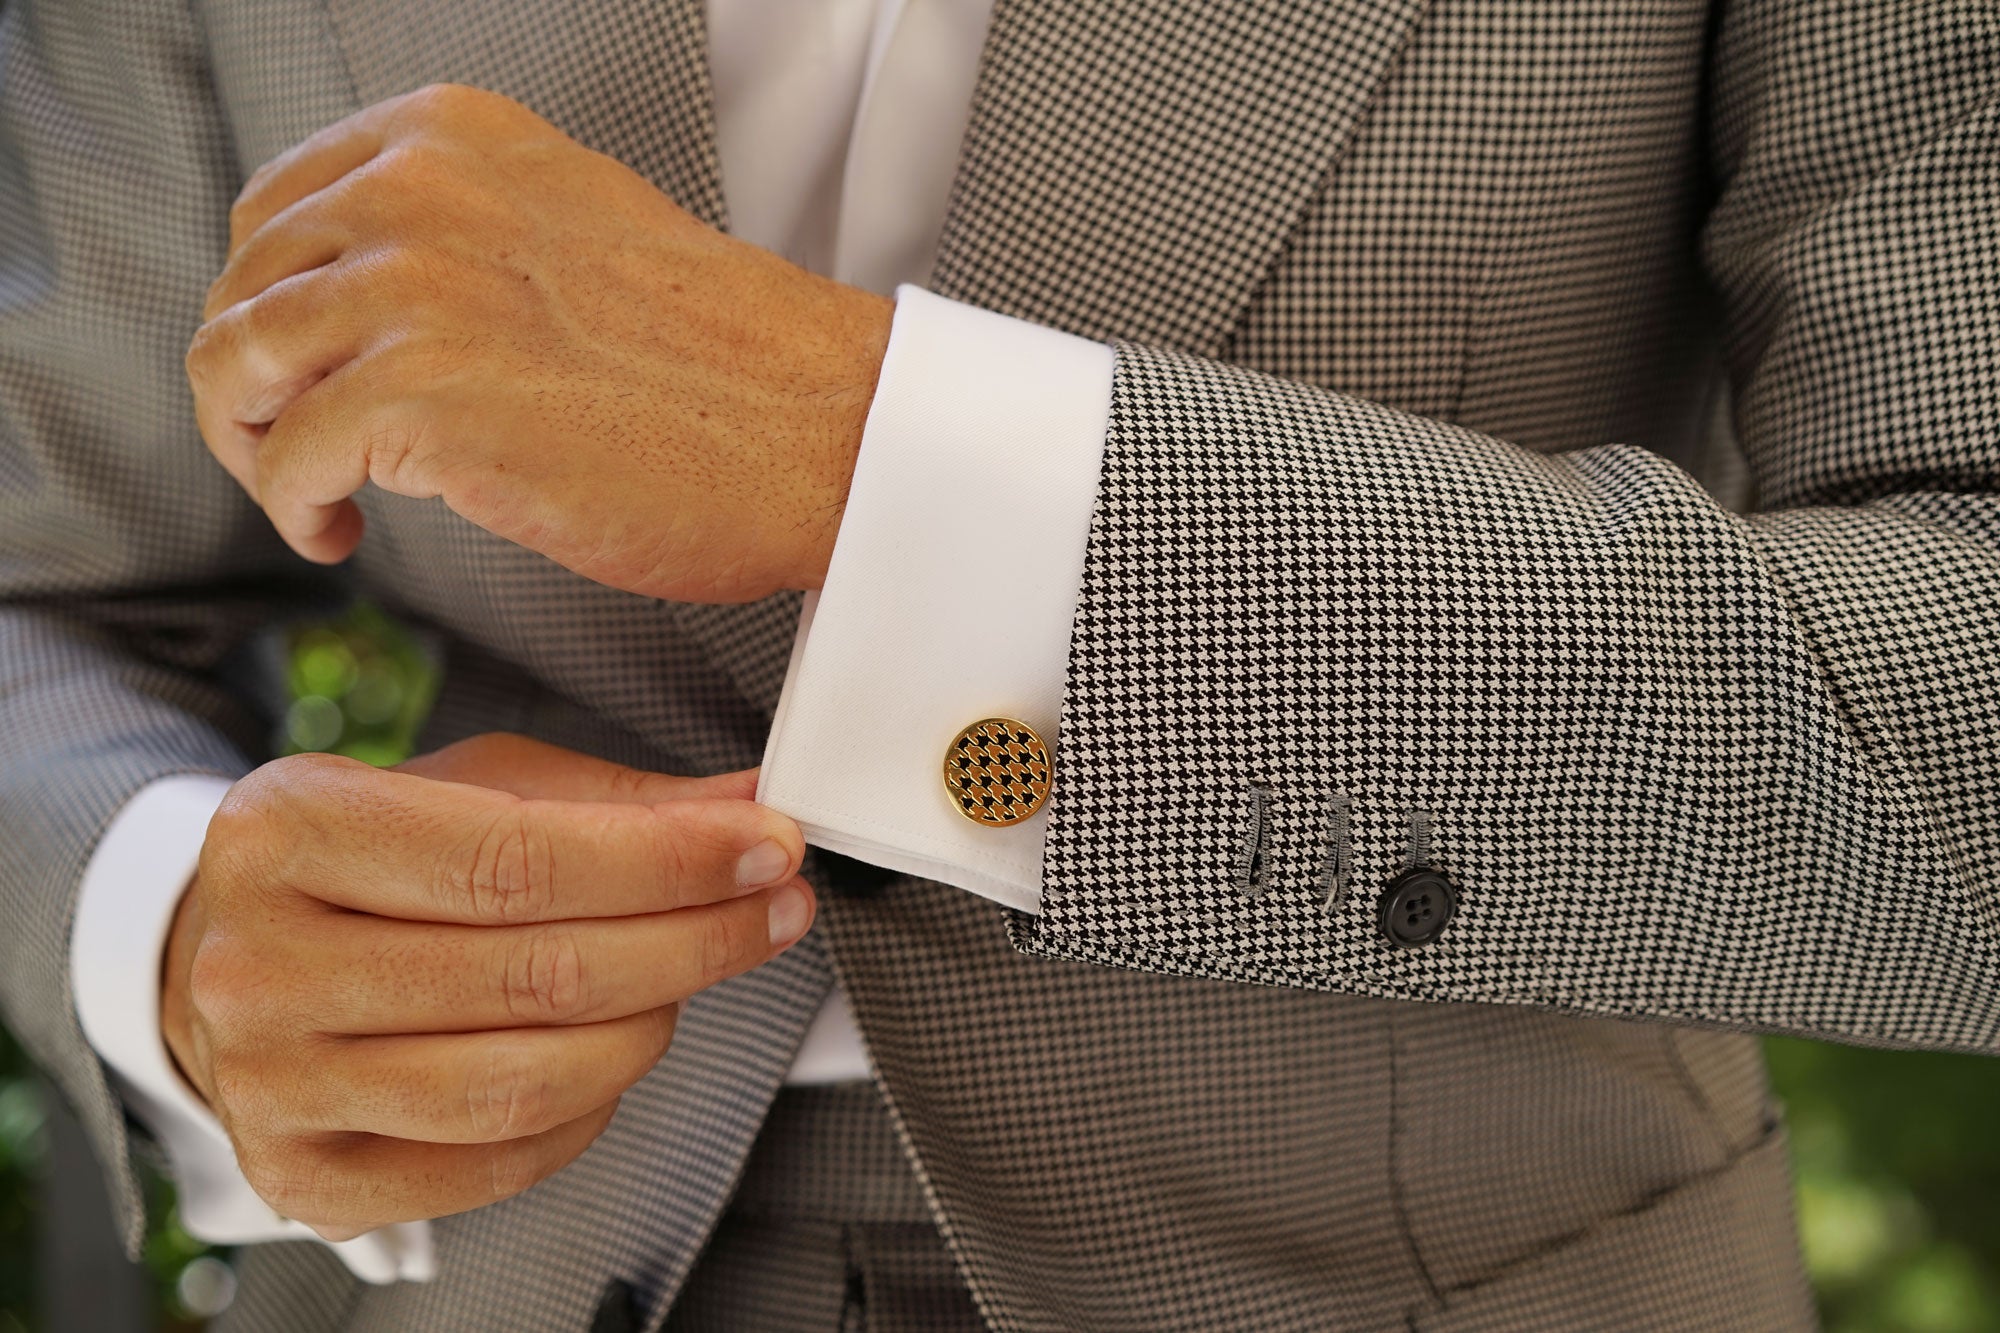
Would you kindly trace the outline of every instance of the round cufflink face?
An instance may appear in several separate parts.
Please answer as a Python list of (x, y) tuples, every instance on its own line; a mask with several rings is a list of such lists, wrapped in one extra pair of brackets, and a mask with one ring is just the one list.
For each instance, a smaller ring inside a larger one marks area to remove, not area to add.
[(943, 775), (946, 792), (960, 813), (974, 822), (991, 826), (1005, 826), (1025, 821), (1041, 809), (1049, 794), (1052, 770), (1048, 748), (1034, 728), (1013, 718), (985, 718), (964, 728), (951, 740), (944, 755)]

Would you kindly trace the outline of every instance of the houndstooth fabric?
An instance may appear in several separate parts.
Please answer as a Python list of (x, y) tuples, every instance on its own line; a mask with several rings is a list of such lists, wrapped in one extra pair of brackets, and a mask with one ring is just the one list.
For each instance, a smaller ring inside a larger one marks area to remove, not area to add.
[[(1682, 469), (1637, 445), (1599, 444), (1552, 455), (1282, 377), (1315, 358), (1263, 333), (1257, 371), (1140, 346), (1122, 346), (1065, 697), (1041, 917), (1017, 927), (1027, 945), (1052, 954), (1400, 998), (1525, 1003), (1897, 1044), (1992, 1050), (2000, 1039), (2000, 981), (1991, 909), (2000, 888), (2000, 497), (2000, 180), (1989, 168), (2000, 139), (2000, 34), (1991, 15), (1903, 6), (1859, 28), (1820, 33), (1781, 6), (1734, 6), (1717, 39), (1713, 158), (1724, 184), (1704, 237), (1738, 384), (1737, 422), (1763, 512), (1726, 513)], [(1617, 338), (1606, 319), (1616, 288), (1562, 311), (1545, 311), (1561, 268), (1603, 277), (1615, 247), (1584, 241), (1577, 256), (1528, 238), (1488, 263), (1539, 266), (1538, 282), (1480, 294), (1494, 318), (1534, 318), (1585, 364), (1544, 374), (1597, 381), (1584, 340)], [(1456, 922), (1437, 944), (1401, 949), (1376, 928), (1376, 892), (1404, 865), (1417, 812), (1435, 858), (1462, 886)], [(1245, 791), (1259, 789), (1268, 869), (1255, 894), (1234, 883)], [(1348, 810), (1356, 892), (1326, 898), (1322, 876), (1335, 806)], [(1541, 198), (1544, 231), (1576, 209), (1568, 162), (1510, 191)], [(1591, 183), (1638, 213), (1673, 214), (1656, 181)], [(1799, 65), (1840, 73), (1840, 111)], [(1515, 408), (1518, 435), (1545, 406)], [(1152, 874), (1129, 873), (1138, 839)]]
[[(968, 894), (908, 879), (827, 899), (813, 941), (699, 1003), (597, 1148), (517, 1201), (440, 1224), (441, 1283), (362, 1291), (316, 1246), (249, 1249), (236, 1328), (582, 1328), (605, 1316), (658, 1328), (726, 1199), (798, 1035), (834, 972), (851, 996), (910, 1165), (981, 1315), (994, 1329), (1799, 1328), (1813, 1318), (1793, 1247), (1783, 1142), (1753, 1042), (1726, 1026), (1990, 1050), (1995, 1024), (1996, 601), (1995, 21), (1968, 5), (1669, 0), (1340, 0), (1336, 3), (1000, 0), (933, 283), (941, 293), (1123, 345), (1059, 732), (1042, 919), (1012, 921)], [(692, 608), (590, 585), (425, 503), (366, 494), (369, 539), (337, 588), (290, 560), (199, 444), (179, 366), (246, 170), (353, 108), (438, 78), (506, 91), (723, 224), (697, 1), (14, 0), (0, 9), (0, 978), (7, 1020), (80, 1106), (136, 1230), (122, 1119), (68, 1007), (64, 941), (78, 874), (101, 827), (132, 790), (168, 771), (244, 772), (268, 734), (240, 647), (253, 629), (355, 587), (437, 632), (450, 665), (432, 740), (503, 726), (632, 763), (706, 773), (756, 762), (798, 602)], [(1438, 943), (1394, 951), (1375, 933), (1374, 895), (1410, 861), (1445, 869), (1463, 892)], [(1725, 355), (1739, 450), (1702, 428)]]

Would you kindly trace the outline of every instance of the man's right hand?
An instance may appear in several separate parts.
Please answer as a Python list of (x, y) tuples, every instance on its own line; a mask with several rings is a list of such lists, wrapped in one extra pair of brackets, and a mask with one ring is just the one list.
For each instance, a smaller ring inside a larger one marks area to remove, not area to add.
[(161, 1016), (169, 1050), (230, 1133), (247, 1180), (271, 1206), (336, 1241), (394, 1222), (433, 1218), (494, 1202), (523, 1190), (578, 1156), (606, 1126), (621, 1095), (667, 1050), (681, 1000), (770, 959), (807, 930), (815, 904), (798, 871), (804, 842), (795, 822), (752, 801), (755, 770), (699, 780), (644, 773), (522, 738), (480, 736), (388, 771), (321, 754), (268, 763), (232, 788), (209, 829), (195, 881), (182, 900), (166, 950)]

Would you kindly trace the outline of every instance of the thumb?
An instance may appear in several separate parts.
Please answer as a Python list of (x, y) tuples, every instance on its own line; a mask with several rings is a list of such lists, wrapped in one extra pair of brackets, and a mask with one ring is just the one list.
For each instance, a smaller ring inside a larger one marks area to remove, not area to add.
[(636, 769), (512, 733), (489, 733), (464, 740), (395, 765), (395, 771), (434, 780), (484, 787), (529, 799), (646, 804), (698, 799), (753, 799), (760, 770), (753, 768), (707, 777), (687, 777)]

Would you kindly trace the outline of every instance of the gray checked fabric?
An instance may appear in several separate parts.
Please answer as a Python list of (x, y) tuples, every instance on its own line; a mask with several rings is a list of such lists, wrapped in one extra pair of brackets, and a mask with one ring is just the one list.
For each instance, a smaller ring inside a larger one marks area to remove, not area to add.
[[(660, 1328), (724, 1212), (799, 1033), (835, 974), (854, 1000), (898, 1144), (980, 1317), (994, 1329), (1793, 1329), (1813, 1322), (1793, 1243), (1784, 1141), (1749, 1030), (1992, 1050), (2000, 1011), (2000, 500), (1999, 18), (1963, 2), (1821, 5), (1802, 0), (999, 1), (933, 285), (940, 293), (1120, 344), (1111, 425), (1068, 671), (1041, 919), (908, 877), (826, 897), (819, 932), (780, 962), (702, 998), (597, 1147), (519, 1200), (440, 1223), (441, 1282), (364, 1291), (316, 1246), (255, 1246), (231, 1323), (242, 1330)], [(450, 667), (431, 739), (507, 727), (635, 764), (705, 773), (755, 762), (784, 670), (797, 599), (719, 608), (645, 602), (580, 580), (427, 504), (368, 494), (369, 541), (335, 583), (292, 562), (199, 445), (180, 368), (240, 180), (255, 164), (356, 107), (436, 79), (500, 89), (724, 226), (698, 0), (6, 0), (0, 28), (0, 1005), (91, 1125), (129, 1225), (139, 1227), (124, 1119), (69, 1009), (64, 946), (79, 872), (106, 821), (140, 784), (171, 771), (242, 773), (267, 753), (250, 634), (357, 589), (437, 633)], [(1433, 945), (1392, 949), (1374, 923), (1382, 885), (1417, 860), (1458, 884), (1459, 915)]]
[(781, 1089), (728, 1207), (672, 1309), (665, 1333), (734, 1333), (748, 1328), (780, 1333), (973, 1333), (986, 1327), (938, 1230), (885, 1106), (871, 1084)]

